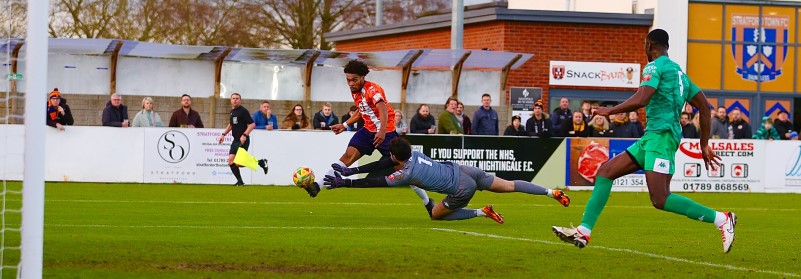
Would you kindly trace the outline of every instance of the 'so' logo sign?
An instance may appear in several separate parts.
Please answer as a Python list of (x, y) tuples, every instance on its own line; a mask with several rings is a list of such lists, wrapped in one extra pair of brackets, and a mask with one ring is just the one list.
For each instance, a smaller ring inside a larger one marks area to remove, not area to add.
[(170, 130), (172, 131), (165, 132), (159, 139), (157, 146), (158, 153), (163, 160), (170, 163), (177, 163), (182, 161), (187, 158), (190, 150), (190, 143), (188, 137), (182, 132), (175, 130)]

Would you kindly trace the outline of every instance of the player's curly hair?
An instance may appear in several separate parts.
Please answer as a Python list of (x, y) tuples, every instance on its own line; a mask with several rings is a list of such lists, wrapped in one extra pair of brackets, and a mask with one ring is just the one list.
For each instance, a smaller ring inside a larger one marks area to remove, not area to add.
[(647, 35), (647, 39), (651, 41), (653, 45), (654, 44), (660, 45), (665, 48), (669, 48), (669, 36), (667, 32), (665, 30), (661, 29), (654, 29)]
[(389, 149), (391, 154), (394, 155), (396, 160), (401, 161), (407, 161), (411, 156), (411, 146), (410, 142), (405, 139), (399, 137), (393, 139), (390, 143)]
[(344, 73), (355, 74), (359, 75), (360, 76), (366, 76), (369, 72), (369, 68), (364, 62), (357, 60), (350, 60), (346, 65), (344, 69)]

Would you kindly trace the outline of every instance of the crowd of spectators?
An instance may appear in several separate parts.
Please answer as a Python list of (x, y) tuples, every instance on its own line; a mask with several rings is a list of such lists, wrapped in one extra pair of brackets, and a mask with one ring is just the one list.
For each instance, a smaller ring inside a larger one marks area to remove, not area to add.
[[(571, 110), (569, 98), (561, 98), (558, 106), (549, 114), (544, 111), (544, 103), (540, 100), (534, 102), (530, 116), (524, 125), (519, 115), (512, 116), (511, 123), (503, 132), (503, 136), (561, 137), (640, 138), (644, 133), (644, 126), (637, 111), (606, 116), (594, 115), (600, 103), (584, 100), (578, 110)], [(480, 105), (470, 118), (466, 112), (464, 104), (455, 97), (449, 97), (444, 104), (444, 109), (437, 118), (430, 114), (430, 106), (422, 103), (408, 122), (401, 111), (396, 111), (395, 119), (396, 133), (401, 134), (440, 134), (499, 135), (499, 117), (497, 111), (491, 107), (491, 96), (483, 93)], [(710, 138), (719, 139), (752, 139), (783, 140), (798, 139), (798, 132), (794, 130), (787, 111), (781, 110), (775, 119), (766, 116), (761, 118), (759, 129), (754, 133), (738, 108), (727, 109), (721, 105), (709, 115), (711, 122)], [(310, 119), (301, 104), (294, 105), (292, 110), (279, 123), (269, 101), (262, 101), (259, 108), (252, 116), (257, 129), (318, 130), (330, 130), (333, 125), (343, 123), (358, 113), (358, 107), (353, 106), (340, 118), (335, 114), (331, 103), (325, 103)], [(102, 112), (102, 125), (116, 127), (165, 127), (164, 121), (154, 110), (154, 100), (146, 96), (141, 103), (142, 108), (129, 123), (128, 107), (122, 103), (122, 96), (113, 93)], [(46, 124), (63, 131), (65, 126), (74, 124), (72, 112), (56, 87), (48, 96)], [(181, 97), (181, 107), (171, 114), (167, 127), (204, 128), (200, 114), (192, 108), (192, 97), (184, 93)], [(700, 138), (700, 116), (691, 105), (686, 104), (679, 116), (683, 138)], [(356, 131), (365, 124), (362, 119), (347, 127), (347, 131)]]

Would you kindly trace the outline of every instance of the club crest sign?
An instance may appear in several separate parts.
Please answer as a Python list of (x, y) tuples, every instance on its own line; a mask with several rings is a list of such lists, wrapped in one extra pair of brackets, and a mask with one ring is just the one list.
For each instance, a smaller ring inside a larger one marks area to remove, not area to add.
[(731, 14), (731, 41), (743, 43), (732, 43), (731, 46), (734, 60), (737, 67), (736, 71), (744, 80), (761, 81), (772, 81), (782, 75), (782, 68), (787, 59), (788, 46), (782, 45), (788, 43), (790, 20), (789, 16), (777, 15), (762, 15), (760, 25), (760, 16), (756, 14)]

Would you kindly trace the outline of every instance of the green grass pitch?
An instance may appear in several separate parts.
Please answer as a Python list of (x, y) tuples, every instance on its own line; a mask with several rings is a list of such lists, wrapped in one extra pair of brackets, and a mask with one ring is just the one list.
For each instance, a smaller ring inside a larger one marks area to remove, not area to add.
[[(507, 219), (503, 226), (485, 218), (457, 221), (430, 221), (421, 202), (408, 187), (388, 189), (340, 189), (324, 191), (313, 200), (300, 188), (256, 186), (241, 187), (189, 185), (60, 183), (47, 183), (45, 209), (44, 278), (358, 278), (679, 278), (801, 278), (801, 194), (737, 194), (719, 193), (685, 194), (691, 198), (716, 209), (733, 210), (738, 214), (737, 238), (730, 254), (723, 254), (720, 234), (712, 225), (653, 209), (646, 193), (613, 193), (594, 231), (589, 247), (581, 249), (560, 242), (549, 229), (553, 225), (565, 226), (579, 223), (589, 192), (569, 192), (574, 203), (567, 209), (548, 197), (519, 194), (477, 193), (469, 207), (477, 208), (490, 203)], [(19, 237), (7, 231), (6, 243), (10, 245)], [(19, 203), (18, 197), (7, 196), (9, 208)], [(3, 278), (13, 278), (15, 270), (3, 269)], [(14, 258), (13, 251), (5, 251), (7, 263)], [(6, 223), (13, 223), (15, 218), (7, 216)], [(443, 195), (431, 194), (439, 202)]]

